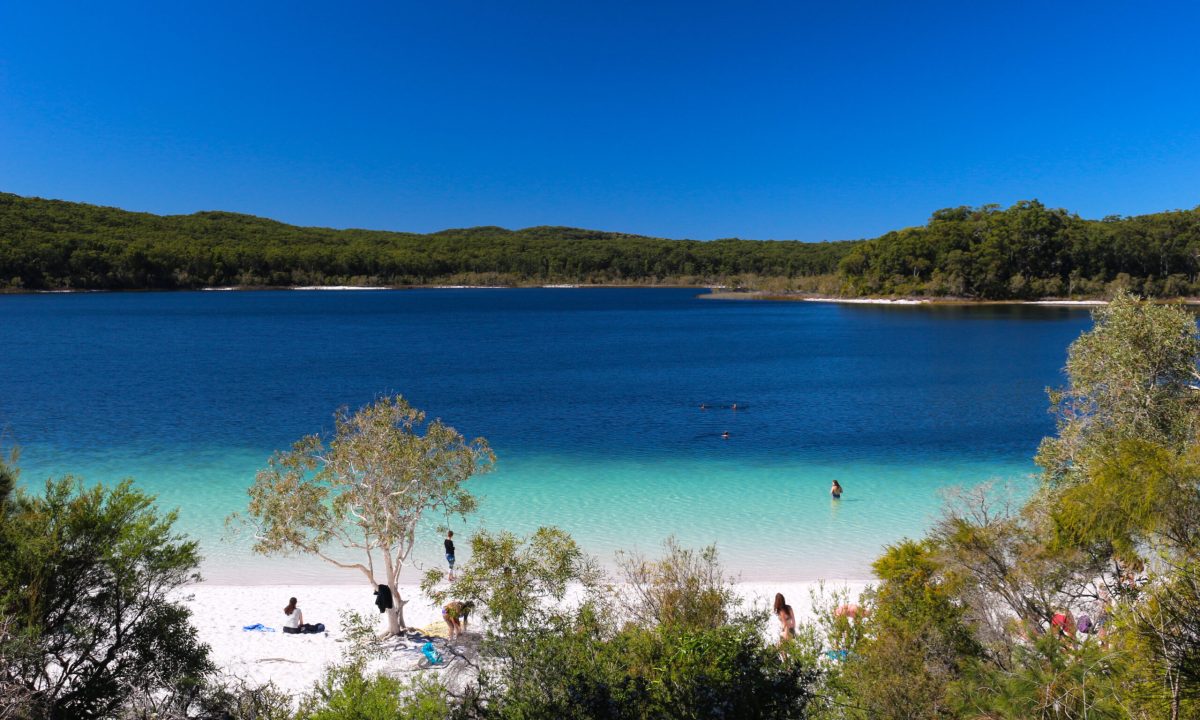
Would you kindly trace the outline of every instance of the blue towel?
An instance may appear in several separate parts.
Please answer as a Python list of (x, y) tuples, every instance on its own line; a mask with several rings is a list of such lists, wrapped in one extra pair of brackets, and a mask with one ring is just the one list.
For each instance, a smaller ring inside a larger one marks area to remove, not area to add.
[(267, 627), (260, 623), (256, 623), (256, 624), (244, 626), (243, 629), (244, 631), (267, 632), (275, 632), (275, 628)]
[(432, 665), (438, 665), (442, 663), (443, 659), (440, 653), (436, 649), (431, 642), (427, 641), (421, 648), (421, 651)]

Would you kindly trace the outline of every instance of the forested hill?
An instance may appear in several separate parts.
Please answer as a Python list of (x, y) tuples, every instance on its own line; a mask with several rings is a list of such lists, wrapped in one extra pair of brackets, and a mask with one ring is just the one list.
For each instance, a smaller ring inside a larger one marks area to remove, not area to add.
[(952, 208), (935, 212), (926, 225), (891, 232), (850, 249), (838, 270), (846, 294), (951, 296), (986, 299), (1022, 299), (1048, 297), (1109, 296), (1119, 287), (1151, 297), (1196, 296), (1200, 291), (1200, 209), (1127, 217), (1111, 217), (1095, 221), (1029, 200), (1005, 209), (994, 206)]
[(1092, 220), (1030, 200), (1005, 209), (995, 206), (952, 208), (935, 212), (926, 225), (890, 232), (872, 240), (817, 243), (737, 240), (675, 240), (562, 227), (537, 227), (514, 231), (496, 227), (447, 230), (431, 234), (299, 227), (251, 216), (221, 212), (202, 212), (184, 216), (160, 216), (84, 204), (0, 194), (0, 289), (165, 289), (225, 286), (609, 283), (723, 283), (779, 291), (812, 291), (850, 295), (914, 295), (984, 299), (1106, 296), (1119, 287), (1156, 298), (1200, 295), (1200, 209)]
[(287, 286), (329, 284), (392, 285), (441, 283), (466, 284), (579, 283), (703, 283), (737, 276), (806, 277), (831, 274), (854, 243), (815, 243), (735, 240), (701, 241), (673, 240), (561, 227), (537, 227), (514, 231), (493, 227), (447, 230), (430, 234), (298, 227), (247, 215), (207, 211), (184, 216), (159, 216), (85, 204), (0, 194), (0, 287), (32, 289), (167, 289), (212, 286)]

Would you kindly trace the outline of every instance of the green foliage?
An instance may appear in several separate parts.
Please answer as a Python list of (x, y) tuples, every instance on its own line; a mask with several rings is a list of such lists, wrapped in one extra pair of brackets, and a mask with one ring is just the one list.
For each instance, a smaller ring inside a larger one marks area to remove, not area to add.
[(530, 627), (509, 638), (503, 648), (506, 670), (494, 684), (485, 685), (483, 718), (801, 718), (811, 698), (811, 687), (817, 674), (813, 667), (763, 643), (758, 620), (742, 619), (714, 628), (630, 625), (614, 633), (585, 616), (554, 619), (540, 627)]
[(331, 668), (325, 677), (303, 701), (295, 720), (443, 720), (451, 715), (451, 703), (446, 689), (434, 680), (419, 675), (409, 684), (384, 675), (365, 673), (362, 665), (357, 662)]
[(388, 655), (388, 649), (375, 634), (375, 621), (369, 616), (355, 611), (343, 610), (340, 617), (340, 626), (345, 646), (342, 653), (344, 665), (364, 665), (369, 661), (382, 659)]
[(818, 674), (810, 652), (805, 654), (800, 647), (781, 650), (763, 641), (764, 614), (738, 614), (732, 588), (720, 568), (713, 547), (694, 552), (668, 540), (663, 558), (651, 561), (635, 556), (624, 556), (621, 563), (628, 583), (613, 587), (613, 601), (591, 600), (573, 609), (538, 603), (524, 604), (525, 614), (508, 617), (501, 636), (490, 636), (483, 653), (495, 659), (497, 671), (483, 674), (471, 716), (485, 718), (803, 718)]
[(1043, 636), (1030, 645), (1018, 647), (1011, 666), (978, 663), (955, 688), (952, 697), (964, 716), (1002, 720), (1115, 720), (1129, 717), (1129, 688), (1125, 686), (1121, 657), (1091, 642), (1074, 648), (1053, 636)]
[(740, 599), (733, 590), (731, 580), (720, 567), (715, 546), (709, 546), (698, 551), (682, 547), (671, 537), (664, 542), (665, 555), (657, 560), (648, 560), (634, 553), (619, 553), (618, 562), (627, 593), (625, 605), (635, 621), (645, 625), (717, 628), (727, 623), (739, 607)]
[(877, 719), (953, 717), (946, 690), (960, 676), (963, 664), (983, 652), (966, 620), (967, 606), (959, 600), (957, 583), (946, 574), (938, 559), (938, 547), (931, 541), (918, 542), (907, 540), (892, 546), (873, 565), (881, 583), (864, 595), (864, 608), (870, 611), (864, 619), (840, 617), (829, 607), (823, 617), (836, 648), (849, 651), (847, 657), (836, 669), (836, 677), (827, 682), (836, 716)]
[(937, 210), (926, 225), (894, 231), (868, 241), (820, 242), (726, 240), (674, 240), (562, 227), (534, 227), (515, 231), (491, 227), (446, 230), (430, 234), (298, 227), (256, 217), (224, 212), (202, 212), (184, 216), (158, 216), (84, 204), (0, 194), (0, 284), (16, 289), (168, 289), (210, 286), (395, 285), (429, 284), (508, 285), (551, 283), (722, 284), (771, 292), (817, 292), (822, 294), (951, 296), (985, 299), (1103, 296), (1122, 290), (1154, 297), (1194, 295), (1200, 287), (1200, 209), (1091, 221), (1032, 200), (1004, 209), (994, 205)]
[[(403, 601), (396, 586), (398, 576), (412, 549), (417, 526), (425, 511), (462, 515), (475, 509), (475, 499), (463, 485), (470, 477), (490, 471), (495, 457), (482, 437), (469, 442), (439, 419), (426, 423), (425, 413), (410, 406), (401, 396), (383, 398), (351, 414), (345, 407), (335, 415), (335, 431), (330, 439), (314, 434), (297, 441), (289, 451), (276, 453), (249, 489), (248, 523), (255, 529), (254, 551), (263, 554), (311, 554), (339, 567), (360, 571), (373, 588), (385, 580), (398, 606), (388, 611), (389, 631), (395, 634), (403, 624)], [(354, 562), (329, 551), (333, 544), (363, 559)]]
[(1142, 302), (1127, 294), (1119, 293), (1108, 306), (1094, 310), (1094, 328), (1080, 336), (1069, 348), (1067, 365), (1068, 387), (1051, 393), (1052, 409), (1058, 419), (1058, 435), (1044, 440), (1036, 458), (1052, 484), (1078, 480), (1093, 459), (1109, 451), (1121, 440), (1141, 440), (1179, 449), (1196, 438), (1198, 398), (1191, 385), (1197, 378), (1196, 364), (1200, 356), (1195, 317), (1183, 307)]
[(885, 294), (951, 296), (985, 299), (1023, 299), (1049, 297), (1102, 296), (1122, 290), (1158, 297), (1175, 297), (1196, 293), (1200, 270), (1200, 209), (1090, 222), (1060, 209), (1050, 209), (1035, 201), (1022, 201), (1005, 210), (995, 205), (953, 208), (936, 211), (925, 226), (897, 230), (851, 248), (838, 266), (849, 291), (858, 294)]
[(1116, 639), (1128, 657), (1140, 662), (1133, 680), (1130, 694), (1150, 708), (1166, 706), (1176, 713), (1185, 708), (1192, 710), (1187, 717), (1200, 717), (1200, 562), (1191, 560), (1155, 576), (1134, 601), (1119, 611), (1117, 622), (1121, 630)]
[(440, 569), (427, 570), (422, 581), (422, 590), (439, 604), (455, 599), (474, 602), (484, 607), (502, 631), (526, 620), (536, 612), (541, 612), (564, 601), (569, 586), (578, 585), (593, 596), (604, 577), (594, 559), (584, 554), (572, 537), (557, 527), (543, 527), (524, 539), (508, 531), (496, 533), (480, 531), (471, 538), (471, 559), (459, 568), (455, 580), (447, 586), (439, 586), (446, 574)]
[(134, 705), (164, 706), (194, 694), (212, 668), (183, 605), (167, 598), (173, 590), (198, 579), (196, 544), (172, 533), (175, 513), (158, 514), (151, 497), (136, 491), (128, 480), (109, 490), (101, 486), (86, 488), (71, 478), (48, 481), (39, 496), (16, 490), (2, 504), (4, 515), (0, 528), (0, 542), (7, 550), (0, 554), (0, 614), (7, 626), (0, 653), (5, 659), (2, 682), (24, 691), (30, 696), (29, 717), (105, 718)]
[(1196, 557), (1200, 550), (1195, 541), (1200, 525), (1200, 458), (1196, 448), (1181, 456), (1160, 445), (1142, 440), (1126, 440), (1101, 459), (1084, 479), (1059, 491), (1053, 508), (1058, 541), (1068, 546), (1088, 549), (1112, 557), (1125, 564), (1141, 564), (1141, 554), (1157, 551), (1176, 559)]
[(261, 218), (222, 212), (204, 212), (186, 216), (158, 216), (90, 205), (0, 194), (0, 284), (19, 289), (84, 288), (100, 289), (166, 289), (232, 285), (289, 286), (325, 284), (396, 285), (437, 283), (483, 285), (535, 283), (706, 283), (734, 276), (792, 277), (830, 275), (852, 243), (725, 240), (708, 242), (664, 239), (562, 227), (537, 227), (514, 231), (492, 227), (447, 230), (430, 234), (296, 227)]

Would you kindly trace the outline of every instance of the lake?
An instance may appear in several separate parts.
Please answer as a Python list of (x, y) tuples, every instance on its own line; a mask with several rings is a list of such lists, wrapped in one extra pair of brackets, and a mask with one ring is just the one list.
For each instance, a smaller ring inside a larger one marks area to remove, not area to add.
[[(215, 582), (354, 582), (359, 577), (312, 561), (252, 558), (246, 537), (225, 530), (224, 517), (245, 506), (245, 489), (271, 452), (310, 432), (330, 428), (336, 407), (361, 405), (384, 393), (397, 393), (469, 436), (485, 436), (499, 457), (496, 472), (471, 482), (483, 501), (477, 518), (449, 523), (464, 540), (474, 526), (529, 532), (542, 524), (564, 527), (606, 563), (619, 548), (653, 554), (668, 534), (691, 546), (716, 543), (725, 564), (748, 580), (865, 577), (884, 544), (921, 534), (938, 515), (944, 488), (1000, 479), (1029, 487), (1037, 441), (1054, 430), (1044, 388), (1061, 383), (1067, 345), (1091, 324), (1086, 310), (1027, 306), (883, 306), (705, 300), (689, 289), (543, 288), (0, 295), (0, 417), (4, 446), (19, 445), (25, 484), (66, 473), (108, 483), (128, 476), (180, 513), (179, 528), (202, 540), (205, 576)], [(439, 562), (440, 542), (434, 517), (422, 537), (419, 564)], [(836, 477), (847, 492), (832, 502), (827, 489)]]

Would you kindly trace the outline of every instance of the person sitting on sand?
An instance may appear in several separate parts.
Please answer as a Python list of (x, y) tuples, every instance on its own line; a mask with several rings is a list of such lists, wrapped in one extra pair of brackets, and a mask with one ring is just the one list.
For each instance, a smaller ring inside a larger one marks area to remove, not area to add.
[(843, 488), (835, 478), (832, 482), (831, 491), (831, 495), (833, 499), (840, 499), (843, 492)]
[(297, 598), (293, 597), (289, 599), (289, 604), (284, 608), (284, 612), (287, 617), (283, 629), (283, 633), (288, 634), (316, 633), (323, 632), (325, 628), (323, 624), (307, 624), (303, 622), (303, 616), (301, 611), (298, 607), (298, 603)]
[(781, 631), (780, 642), (781, 644), (795, 637), (796, 622), (794, 613), (792, 607), (786, 603), (784, 596), (780, 593), (776, 593), (772, 610), (778, 618), (781, 625)]
[(452, 641), (464, 633), (469, 615), (474, 606), (473, 602), (452, 601), (442, 608), (442, 616), (448, 627), (448, 640)]
[(301, 632), (301, 628), (303, 624), (303, 618), (302, 613), (298, 606), (297, 598), (291, 597), (288, 604), (284, 609), (284, 612), (287, 617), (283, 630), (284, 633), (293, 634), (297, 634)]

